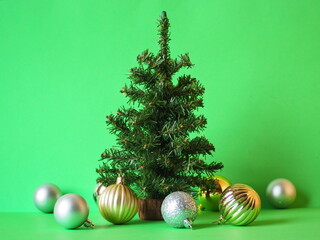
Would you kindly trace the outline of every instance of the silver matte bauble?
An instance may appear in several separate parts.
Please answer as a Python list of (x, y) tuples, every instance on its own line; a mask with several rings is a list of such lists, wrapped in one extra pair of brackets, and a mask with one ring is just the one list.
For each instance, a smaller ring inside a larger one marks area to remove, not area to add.
[(61, 225), (66, 228), (71, 229), (77, 228), (84, 224), (84, 226), (89, 227), (93, 227), (93, 225), (90, 220), (87, 219), (87, 218), (89, 214), (89, 209), (87, 203), (85, 199), (79, 195), (73, 193), (69, 193), (59, 198), (55, 205), (54, 210), (54, 216), (57, 222)]
[(267, 189), (266, 194), (268, 200), (274, 207), (279, 208), (286, 208), (288, 207), (295, 201), (296, 197), (296, 189), (292, 182), (286, 179), (282, 178), (278, 179), (275, 179), (268, 185)]
[(34, 197), (34, 203), (37, 208), (41, 211), (45, 213), (52, 213), (56, 202), (59, 197), (61, 196), (61, 191), (56, 185), (48, 183), (40, 186), (35, 190)]
[(195, 201), (192, 196), (187, 193), (181, 191), (177, 191), (170, 194), (165, 198), (161, 206), (161, 212), (165, 222), (172, 226), (177, 228), (181, 228), (185, 227), (188, 228), (192, 228), (192, 222), (196, 219), (197, 215), (197, 206)]
[(102, 184), (103, 183), (98, 183), (94, 189), (93, 195), (94, 201), (97, 203), (98, 202), (101, 195), (107, 187)]

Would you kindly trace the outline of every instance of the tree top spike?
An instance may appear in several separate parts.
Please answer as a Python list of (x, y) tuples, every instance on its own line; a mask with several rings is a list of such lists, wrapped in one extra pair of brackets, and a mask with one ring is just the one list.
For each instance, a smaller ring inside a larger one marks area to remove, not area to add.
[(162, 11), (162, 17), (165, 18), (167, 17), (166, 11)]

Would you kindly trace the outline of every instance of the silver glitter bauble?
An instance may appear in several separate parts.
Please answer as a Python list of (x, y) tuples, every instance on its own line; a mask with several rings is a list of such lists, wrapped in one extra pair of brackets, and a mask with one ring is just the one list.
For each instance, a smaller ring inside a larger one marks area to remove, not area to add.
[(59, 197), (61, 196), (61, 191), (56, 185), (48, 183), (40, 186), (35, 190), (34, 197), (34, 203), (37, 208), (41, 211), (45, 213), (52, 213), (56, 202)]
[(172, 226), (177, 228), (181, 228), (185, 227), (188, 228), (192, 228), (192, 222), (196, 219), (197, 215), (197, 206), (195, 201), (192, 196), (187, 193), (181, 191), (177, 191), (170, 194), (165, 198), (161, 206), (161, 212), (165, 222)]
[(286, 208), (288, 207), (295, 201), (296, 197), (296, 191), (295, 187), (292, 182), (286, 179), (282, 178), (278, 179), (274, 179), (268, 186), (267, 188), (266, 195), (268, 200), (274, 207), (279, 208)]
[(89, 209), (87, 203), (85, 199), (79, 195), (73, 193), (69, 193), (59, 198), (55, 205), (54, 210), (54, 216), (57, 222), (64, 227), (69, 229), (73, 229), (79, 227), (84, 224), (84, 226), (89, 227), (93, 227), (93, 225), (90, 220), (87, 219), (89, 213)]
[(98, 203), (99, 199), (99, 198), (104, 191), (107, 187), (105, 186), (101, 183), (99, 183), (99, 185), (98, 183), (94, 189), (93, 193), (93, 197), (95, 202)]

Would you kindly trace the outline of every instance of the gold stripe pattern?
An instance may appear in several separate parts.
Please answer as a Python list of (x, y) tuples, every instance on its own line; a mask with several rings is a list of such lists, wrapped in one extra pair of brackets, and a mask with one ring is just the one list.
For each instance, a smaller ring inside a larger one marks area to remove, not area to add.
[(134, 217), (137, 212), (138, 208), (138, 202), (137, 197), (133, 190), (126, 186), (122, 184), (115, 184), (108, 186), (105, 190), (101, 195), (99, 199), (98, 206), (101, 215), (108, 221), (114, 224), (123, 224), (129, 221)]
[(248, 225), (255, 220), (259, 213), (261, 208), (261, 201), (259, 196), (250, 186), (243, 184), (235, 184), (228, 187), (222, 194), (219, 204), (219, 208), (221, 215), (219, 221), (220, 224), (244, 225)]

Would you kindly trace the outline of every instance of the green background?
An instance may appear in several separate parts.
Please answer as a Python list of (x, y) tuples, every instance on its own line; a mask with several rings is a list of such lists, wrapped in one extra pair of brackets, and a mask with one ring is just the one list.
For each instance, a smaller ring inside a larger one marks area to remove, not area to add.
[(295, 207), (320, 207), (319, 175), (320, 111), (319, 91), (320, 60), (320, 2), (316, 0), (248, 0), (146, 1), (67, 0), (63, 1), (21, 0), (0, 0), (0, 161), (0, 212), (36, 211), (32, 201), (33, 192), (38, 185), (48, 182), (56, 183), (64, 192), (74, 192), (86, 197), (92, 210), (97, 210), (91, 195), (97, 176), (95, 172), (101, 152), (114, 144), (114, 137), (108, 134), (105, 124), (105, 117), (127, 101), (119, 91), (127, 80), (128, 69), (136, 65), (135, 58), (144, 49), (157, 50), (157, 35), (156, 22), (162, 10), (166, 10), (172, 26), (172, 56), (188, 52), (196, 67), (188, 72), (199, 79), (206, 86), (205, 107), (202, 111), (209, 120), (205, 134), (216, 147), (215, 161), (223, 161), (225, 168), (221, 173), (235, 183), (247, 183), (261, 194), (263, 207), (270, 207), (265, 200), (264, 192), (268, 182), (279, 177), (289, 178), (296, 186), (299, 195)]

